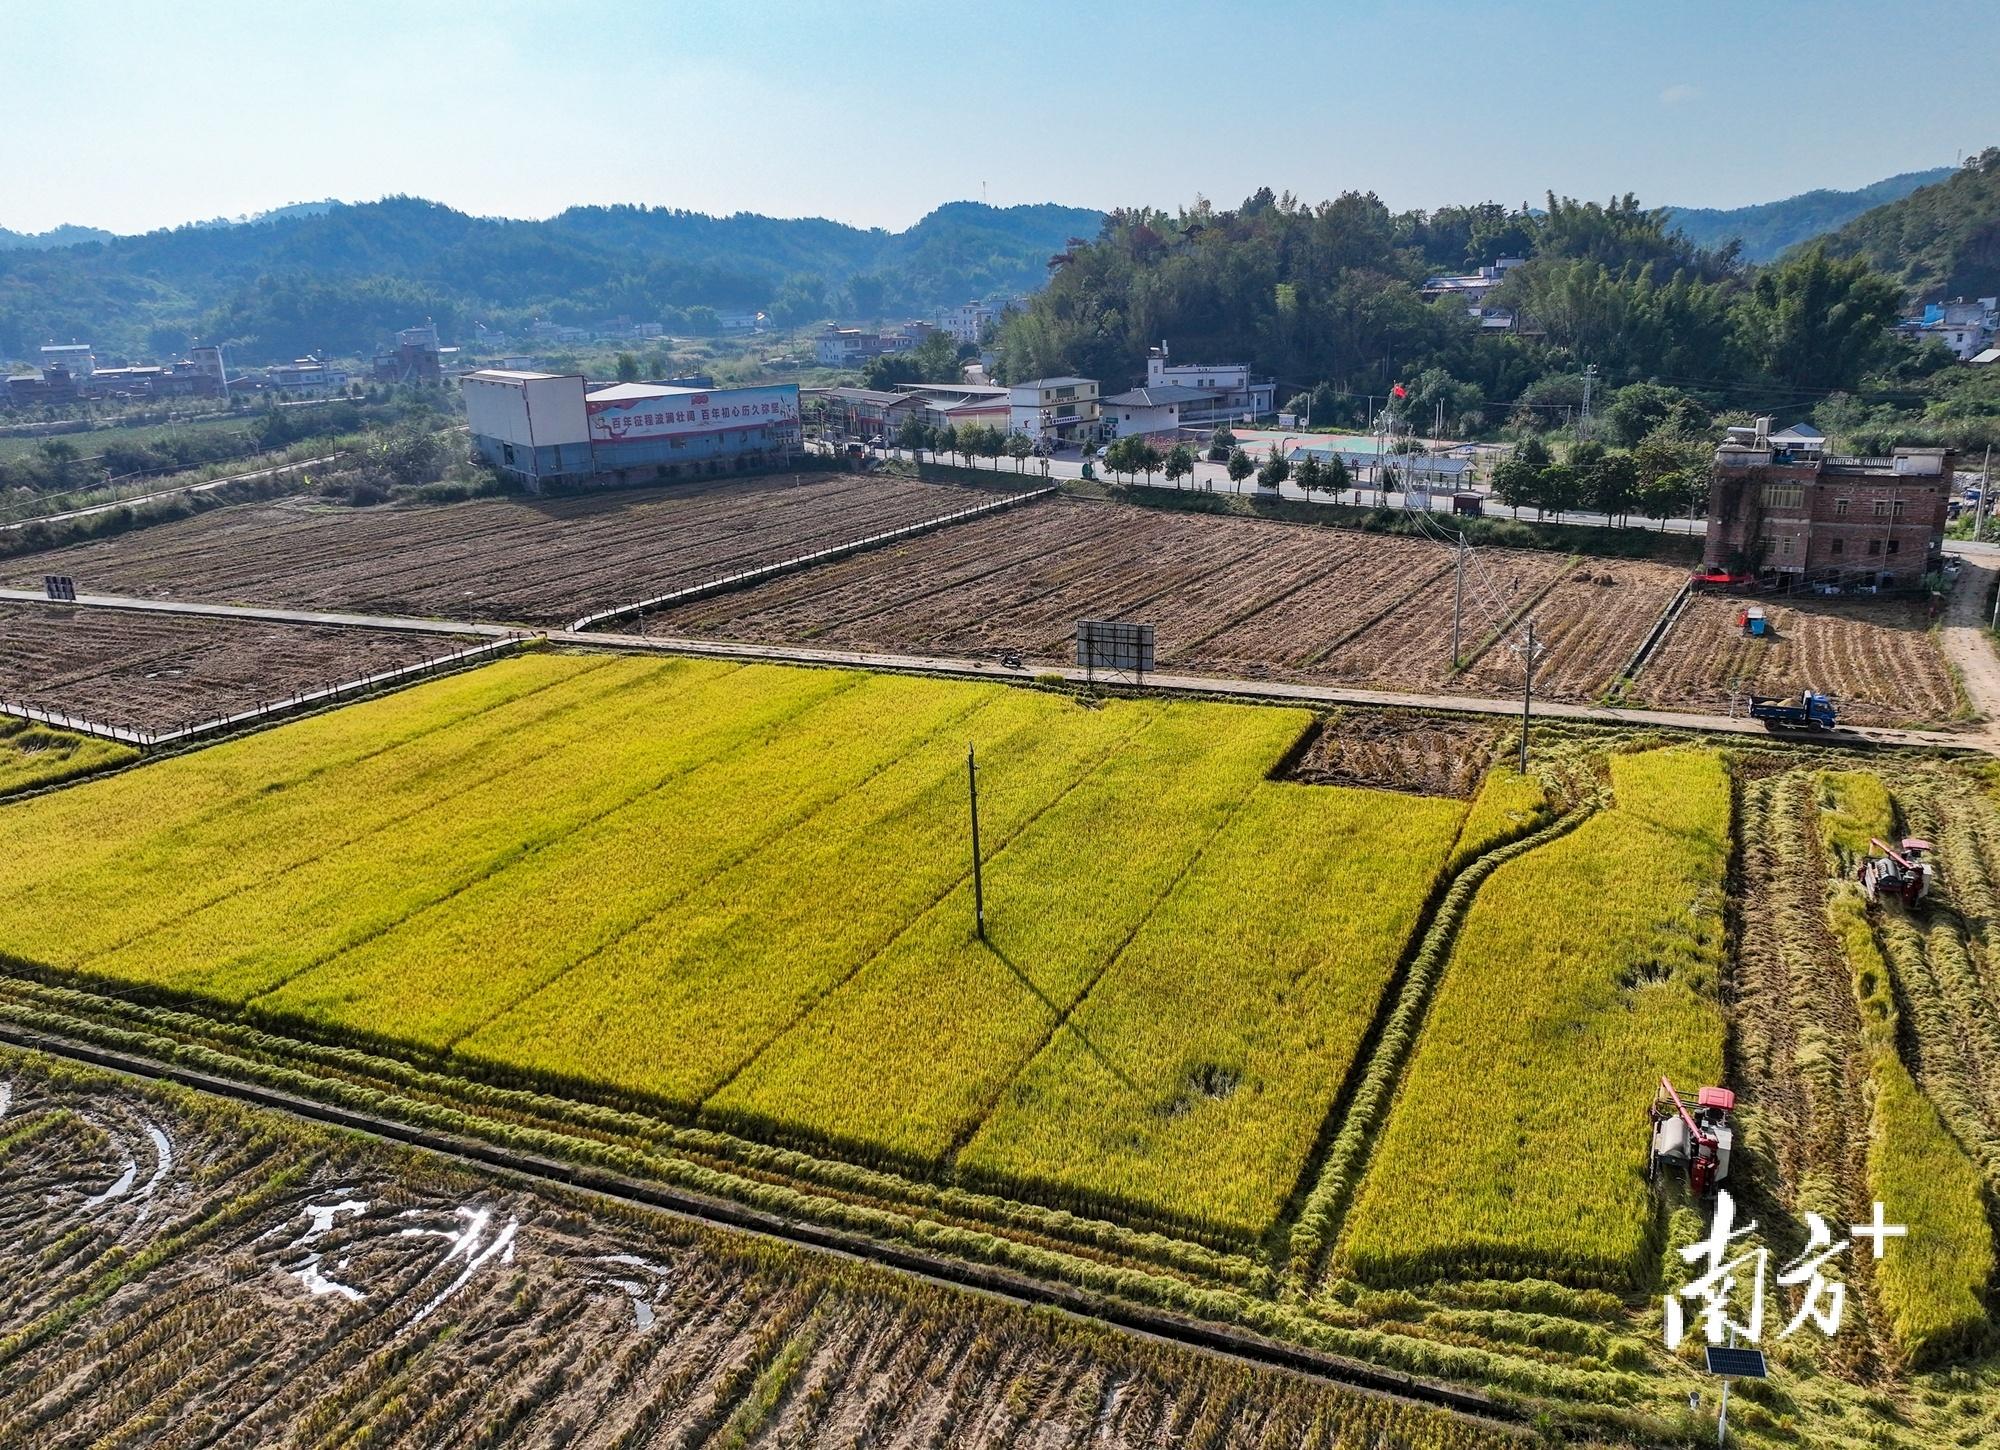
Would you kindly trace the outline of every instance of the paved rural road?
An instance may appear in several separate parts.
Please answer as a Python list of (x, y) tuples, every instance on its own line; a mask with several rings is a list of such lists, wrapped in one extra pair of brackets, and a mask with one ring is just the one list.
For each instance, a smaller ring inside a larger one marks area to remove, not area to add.
[[(1224, 465), (1203, 460), (1197, 461), (1195, 473), (1181, 486), (1189, 491), (1207, 491), (1269, 497), (1271, 491), (1258, 488), (1253, 477), (1238, 482), (1229, 478)], [(995, 467), (977, 464), (981, 470), (994, 472), (1003, 478), (1017, 476), (1025, 482), (1075, 481), (1081, 478), (1082, 458), (1066, 456), (1050, 460), (1047, 475), (1042, 474), (1039, 460), (1018, 475), (1012, 460), (1002, 458)], [(1646, 531), (1703, 536), (1706, 531), (1705, 520), (1669, 519), (1662, 530), (1658, 520), (1616, 524), (1620, 529), (1644, 527)], [(1410, 508), (1406, 495), (1393, 490), (1379, 496), (1371, 486), (1352, 491), (1351, 503), (1369, 508), (1382, 499), (1385, 507)], [(1570, 511), (1541, 521), (1591, 527), (1613, 527), (1613, 522), (1604, 515), (1580, 511)], [(1510, 508), (1486, 498), (1483, 517), (1537, 522), (1535, 511), (1530, 508)], [(1309, 495), (1289, 481), (1280, 486), (1277, 494), (1288, 501), (1328, 504), (1332, 502), (1325, 493)], [(1429, 511), (1445, 519), (1453, 515), (1450, 491), (1432, 493)], [(907, 453), (878, 447), (872, 451), (881, 458), (905, 458)], [(1159, 477), (1154, 486), (1170, 489), (1177, 487)], [(1095, 466), (1100, 479), (1109, 477), (1100, 462)], [(1311, 435), (1295, 435), (1295, 441), (1307, 441)], [(1260, 449), (1252, 457), (1262, 457)]]
[[(1026, 682), (1039, 676), (1058, 675), (1069, 682), (1085, 682), (1088, 672), (1072, 666), (1032, 664), (1016, 669), (988, 660), (896, 653), (837, 650), (662, 636), (525, 630), (492, 624), (80, 594), (75, 605), (163, 613), (489, 637), (541, 634), (557, 643), (601, 648), (645, 650), (786, 663), (836, 666)], [(1511, 716), (1520, 712), (1519, 698), (1417, 694), (1239, 678), (1154, 674), (1145, 677), (1145, 687), (1163, 692), (1324, 705), (1396, 707)], [(1766, 735), (1765, 728), (1750, 719), (1536, 701), (1537, 716), (1626, 725), (1640, 724), (1726, 734)], [(2000, 735), (1874, 728), (1844, 728), (1823, 739), (1833, 742), (2000, 751)], [(50, 603), (40, 592), (23, 589), (0, 589), (0, 600)]]
[(346, 455), (337, 453), (314, 458), (147, 493), (79, 509), (44, 515), (0, 525), (0, 532), (17, 530), (39, 523), (52, 523), (92, 516), (175, 496), (209, 491), (229, 484), (273, 476), (333, 462)]

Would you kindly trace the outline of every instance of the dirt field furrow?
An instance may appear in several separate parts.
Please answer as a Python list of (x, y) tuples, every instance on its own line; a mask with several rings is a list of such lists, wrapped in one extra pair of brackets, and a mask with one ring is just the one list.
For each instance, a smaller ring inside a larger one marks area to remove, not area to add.
[[(1603, 692), (1641, 643), (1686, 577), (1681, 570), (1646, 562), (1583, 560), (1539, 599), (1532, 611), (1541, 654), (1536, 676), (1537, 692), (1555, 699), (1588, 699)], [(1513, 650), (1489, 650), (1462, 673), (1463, 684), (1483, 692), (1512, 692), (1522, 685), (1522, 660)]]

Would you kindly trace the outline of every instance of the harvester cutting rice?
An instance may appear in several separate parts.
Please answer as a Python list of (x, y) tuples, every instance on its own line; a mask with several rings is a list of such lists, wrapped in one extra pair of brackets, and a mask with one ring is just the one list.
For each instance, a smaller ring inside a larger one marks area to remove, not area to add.
[(1856, 867), (1856, 875), (1872, 905), (1886, 899), (1898, 900), (1907, 907), (1916, 905), (1929, 895), (1935, 870), (1924, 858), (1933, 849), (1930, 842), (1916, 838), (1904, 838), (1899, 850), (1871, 837), (1869, 856)]
[(1734, 1093), (1726, 1088), (1703, 1087), (1693, 1099), (1680, 1095), (1664, 1075), (1649, 1113), (1651, 1131), (1647, 1170), (1648, 1183), (1659, 1183), (1663, 1170), (1685, 1174), (1690, 1193), (1698, 1200), (1709, 1199), (1728, 1178), (1734, 1135), (1728, 1118), (1734, 1107)]

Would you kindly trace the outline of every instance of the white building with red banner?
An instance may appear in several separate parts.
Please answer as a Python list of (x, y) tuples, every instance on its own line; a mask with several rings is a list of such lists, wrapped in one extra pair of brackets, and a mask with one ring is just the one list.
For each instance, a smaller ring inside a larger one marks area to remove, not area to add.
[(463, 386), (474, 451), (484, 461), (528, 480), (598, 475), (623, 479), (640, 470), (660, 479), (738, 471), (785, 462), (801, 450), (799, 394), (796, 384), (704, 389), (643, 382), (591, 385), (580, 375), (485, 370), (466, 375)]

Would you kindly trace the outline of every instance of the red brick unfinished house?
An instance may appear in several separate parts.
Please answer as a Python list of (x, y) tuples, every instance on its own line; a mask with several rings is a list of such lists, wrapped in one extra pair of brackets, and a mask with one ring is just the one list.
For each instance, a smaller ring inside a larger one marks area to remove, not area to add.
[(1824, 436), (1805, 426), (1772, 434), (1768, 417), (1751, 427), (1731, 428), (1713, 462), (1704, 564), (1710, 569), (1753, 575), (1774, 586), (1915, 587), (1926, 573), (1939, 569), (1955, 455), (1943, 448), (1896, 448), (1887, 458), (1844, 458), (1827, 455)]

